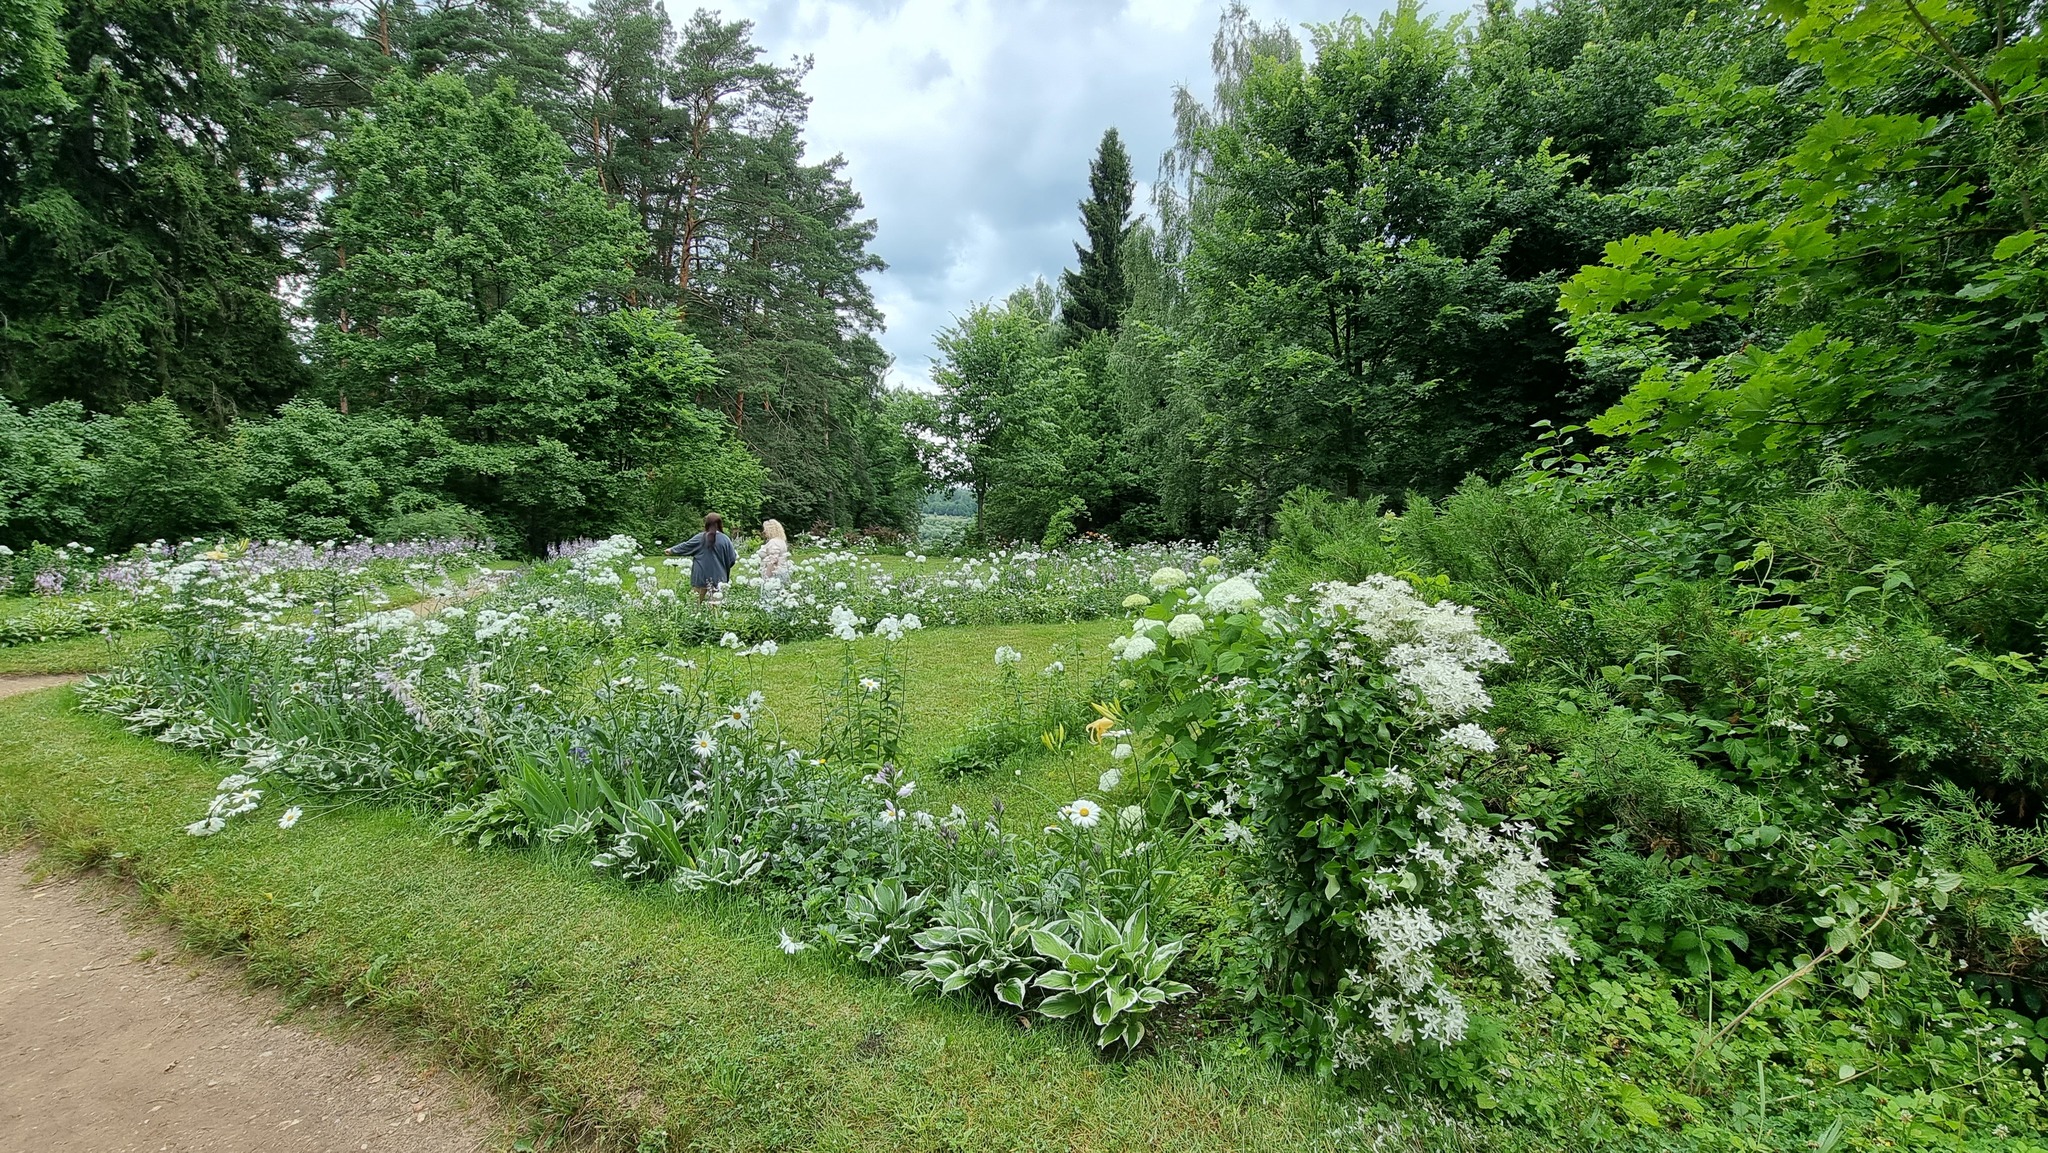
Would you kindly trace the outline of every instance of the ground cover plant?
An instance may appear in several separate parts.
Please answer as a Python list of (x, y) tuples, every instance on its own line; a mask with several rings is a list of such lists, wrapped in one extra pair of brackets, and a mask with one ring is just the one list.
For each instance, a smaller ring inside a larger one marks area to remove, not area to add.
[[(1917, 1143), (1990, 1148), (2035, 1124), (2041, 1043), (2023, 979), (2000, 990), (1952, 979), (1951, 905), (2010, 962), (2034, 956), (2027, 923), (2040, 893), (1995, 852), (1972, 876), (1962, 862), (1993, 826), (1931, 806), (1893, 821), (1941, 828), (1942, 867), (1843, 800), (1738, 826), (1719, 849), (1755, 841), (1760, 861), (1683, 878), (1677, 888), (1703, 908), (1736, 909), (1723, 925), (1657, 911), (1660, 849), (1632, 850), (1604, 813), (1556, 786), (1554, 764), (1582, 765), (1642, 722), (1574, 697), (1569, 740), (1528, 711), (1532, 693), (1560, 693), (1556, 679), (1529, 675), (1454, 588), (1518, 621), (1492, 584), (1374, 573), (1282, 593), (1287, 577), (1232, 570), (1215, 552), (1082, 548), (945, 561), (813, 553), (787, 587), (738, 581), (721, 604), (699, 604), (676, 586), (682, 574), (617, 539), (570, 548), (557, 560), (414, 611), (369, 602), (296, 618), (260, 589), (166, 621), (163, 641), (83, 688), (85, 701), (161, 741), (221, 756), (217, 788), (180, 821), (184, 836), (242, 838), (266, 823), (290, 830), (368, 801), (416, 810), (445, 837), (487, 850), (521, 847), (635, 884), (741, 902), (784, 954), (822, 957), (985, 1012), (1018, 1015), (1117, 1060), (1138, 1052), (1188, 1056), (1224, 1037), (1349, 1090), (1400, 1094), (1401, 1107), (1360, 1114), (1355, 1133), (1419, 1140), (1443, 1124), (1536, 1140), (1653, 1147), (1682, 1131), (1701, 1149), (1906, 1132)], [(1323, 516), (1399, 569), (1434, 568), (1548, 495), (1535, 485), (1510, 495), (1481, 488), (1397, 520)], [(1277, 572), (1301, 571), (1314, 528), (1298, 528), (1273, 556)], [(995, 729), (1009, 734), (1001, 758), (963, 762), (957, 750)], [(979, 707), (919, 708), (918, 697), (973, 686)], [(1035, 702), (1079, 699), (1095, 720), (1036, 714)], [(1853, 888), (1818, 879), (1860, 850)], [(1780, 840), (1809, 846), (1781, 865), (1765, 865)], [(931, 626), (912, 607), (985, 624)]]
[(1347, 1111), (1309, 1085), (1221, 1048), (1200, 1064), (1154, 1060), (1106, 1064), (1055, 1031), (1032, 1031), (923, 997), (893, 978), (863, 976), (810, 953), (791, 958), (776, 948), (776, 921), (743, 901), (616, 882), (575, 857), (464, 849), (404, 809), (354, 804), (324, 810), (289, 830), (253, 822), (236, 837), (190, 838), (178, 823), (212, 796), (221, 770), (213, 759), (138, 739), (109, 720), (76, 711), (65, 689), (0, 700), (0, 844), (29, 832), (54, 866), (104, 868), (136, 880), (152, 906), (198, 947), (226, 952), (294, 999), (328, 999), (492, 1078), (530, 1118), (535, 1149), (568, 1132), (607, 1148), (772, 1150), (1043, 1149), (1333, 1150)]
[(221, 607), (217, 593), (231, 591), (234, 598), (251, 597), (260, 589), (272, 613), (363, 601), (395, 606), (425, 597), (457, 595), (464, 582), (489, 579), (490, 546), (477, 540), (453, 539), (436, 541), (270, 542), (191, 541), (179, 544), (160, 542), (112, 557), (98, 555), (90, 545), (34, 546), (19, 553), (0, 545), (0, 571), (10, 578), (9, 595), (0, 595), (0, 647), (123, 631), (159, 623), (170, 617)]

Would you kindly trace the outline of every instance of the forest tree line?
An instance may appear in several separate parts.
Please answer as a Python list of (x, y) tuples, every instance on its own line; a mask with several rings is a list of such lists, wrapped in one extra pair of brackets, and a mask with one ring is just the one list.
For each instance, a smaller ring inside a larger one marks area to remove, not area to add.
[(1076, 271), (966, 310), (938, 340), (949, 475), (982, 496), (985, 533), (1002, 539), (1096, 529), (1132, 539), (1268, 531), (1287, 494), (1301, 487), (1399, 505), (1412, 493), (1440, 497), (1469, 477), (1507, 478), (1532, 450), (1621, 453), (1655, 485), (1702, 473), (1749, 490), (1843, 478), (1953, 501), (2002, 494), (2040, 478), (2048, 419), (2041, 374), (2043, 148), (2040, 5), (1552, 0), (1431, 16), (1415, 3), (1294, 33), (1230, 5), (1215, 40), (1213, 92), (1174, 94), (1175, 139), (1140, 205), (1132, 159), (1113, 130), (1095, 156)]
[(0, 537), (115, 544), (216, 528), (315, 537), (463, 526), (530, 549), (576, 534), (624, 529), (664, 536), (713, 503), (743, 519), (765, 512), (801, 525), (913, 524), (925, 482), (874, 336), (882, 322), (868, 286), (873, 229), (837, 160), (806, 156), (804, 62), (769, 63), (744, 23), (701, 11), (677, 28), (655, 0), (433, 0), (360, 4), (329, 0), (6, 0), (0, 7), (0, 424)]

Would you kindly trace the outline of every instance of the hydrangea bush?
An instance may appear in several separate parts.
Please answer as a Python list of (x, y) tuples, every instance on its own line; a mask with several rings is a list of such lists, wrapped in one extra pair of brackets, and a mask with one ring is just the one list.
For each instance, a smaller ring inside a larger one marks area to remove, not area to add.
[(1130, 634), (1111, 644), (1124, 673), (1126, 715), (1154, 751), (1153, 774), (1229, 847), (1247, 895), (1251, 949), (1242, 963), (1266, 1042), (1323, 1066), (1358, 1063), (1373, 1043), (1455, 1044), (1467, 1033), (1468, 1011), (1458, 986), (1469, 979), (1503, 980), (1528, 991), (1548, 987), (1554, 965), (1573, 955), (1532, 828), (1487, 812), (1459, 777), (1469, 762), (1494, 751), (1494, 738), (1473, 720), (1490, 705), (1482, 674), (1509, 657), (1482, 633), (1471, 608), (1424, 599), (1404, 580), (1379, 574), (1357, 584), (1318, 584), (1310, 597), (1267, 606), (1253, 579), (1232, 576), (1198, 588), (1179, 570), (1166, 570), (1150, 583), (1162, 600), (1143, 607)]

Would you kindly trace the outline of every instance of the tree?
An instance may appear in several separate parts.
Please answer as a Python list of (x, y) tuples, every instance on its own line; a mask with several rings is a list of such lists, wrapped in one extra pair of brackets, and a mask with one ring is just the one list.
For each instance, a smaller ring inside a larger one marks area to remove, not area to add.
[(626, 390), (617, 372), (599, 354), (594, 325), (619, 303), (644, 240), (629, 216), (589, 181), (570, 175), (567, 146), (503, 84), (479, 98), (458, 78), (437, 76), (419, 82), (401, 76), (388, 87), (373, 116), (353, 114), (331, 153), (337, 186), (325, 218), (334, 265), (317, 282), (312, 302), (323, 323), (316, 340), (333, 403), (438, 418), (467, 449), (464, 459), (476, 481), (465, 502), (500, 519), (500, 533), (536, 549), (572, 529), (606, 476), (591, 434), (616, 418)]
[(880, 381), (888, 365), (872, 335), (882, 323), (864, 276), (882, 265), (867, 249), (874, 232), (837, 159), (807, 162), (802, 127), (808, 102), (800, 87), (807, 65), (765, 62), (747, 24), (700, 11), (677, 30), (651, 0), (600, 0), (592, 8), (578, 52), (583, 87), (574, 147), (601, 184), (629, 205), (651, 237), (630, 294), (636, 303), (669, 309), (717, 357), (718, 374), (696, 398), (726, 415), (769, 472), (762, 498), (769, 513), (796, 523), (910, 524), (916, 495), (888, 487), (911, 449), (885, 415)]
[(1121, 254), (1135, 224), (1130, 220), (1133, 189), (1129, 159), (1115, 127), (1105, 131), (1089, 170), (1090, 196), (1079, 204), (1087, 245), (1075, 244), (1078, 268), (1062, 275), (1062, 317), (1071, 338), (1079, 341), (1095, 333), (1115, 333), (1132, 294), (1123, 272)]
[(1773, 475), (1815, 476), (1833, 460), (1878, 483), (1916, 483), (1949, 497), (1990, 493), (2041, 477), (2048, 464), (2048, 410), (2042, 376), (2048, 273), (2042, 205), (2048, 202), (2048, 112), (2041, 104), (2044, 35), (2033, 7), (1965, 7), (1832, 1), (1783, 7), (1786, 42), (1799, 71), (1780, 84), (1733, 75), (1684, 89), (1675, 111), (1712, 143), (1664, 196), (1684, 212), (1674, 226), (1620, 239), (1564, 288), (1580, 357), (1629, 383), (1627, 394), (1591, 426), (1637, 450), (1640, 465), (1668, 474), (1693, 461), (1765, 465)]
[(284, 243), (299, 209), (287, 180), (299, 150), (288, 118), (266, 101), (281, 44), (291, 28), (281, 5), (267, 0), (103, 0), (57, 4), (13, 1), (0, 17), (0, 235), (0, 391), (31, 404), (72, 398), (102, 413), (160, 393), (218, 425), (245, 407), (263, 411), (305, 383), (275, 290), (292, 268)]
[(1075, 415), (1072, 362), (1061, 354), (1053, 288), (1042, 280), (1000, 303), (975, 306), (936, 339), (943, 359), (933, 373), (940, 390), (943, 434), (951, 451), (942, 480), (964, 485), (974, 493), (977, 508), (976, 533), (985, 538), (1038, 541), (1056, 515), (1080, 494), (1075, 490), (1091, 481), (1089, 470), (1073, 459), (1078, 448), (1069, 422)]

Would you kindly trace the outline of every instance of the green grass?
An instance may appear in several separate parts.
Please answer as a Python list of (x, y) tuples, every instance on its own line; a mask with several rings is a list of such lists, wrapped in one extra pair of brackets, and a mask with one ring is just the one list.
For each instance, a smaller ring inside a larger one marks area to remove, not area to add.
[(746, 907), (593, 879), (586, 866), (528, 854), (467, 851), (434, 837), (417, 817), (358, 806), (314, 812), (291, 831), (250, 819), (211, 839), (185, 837), (179, 827), (204, 809), (222, 766), (127, 734), (107, 720), (73, 711), (68, 688), (0, 701), (0, 831), (34, 838), (56, 863), (111, 866), (136, 879), (155, 907), (198, 945), (244, 958), (252, 975), (303, 999), (338, 999), (486, 1075), (533, 1108), (605, 1143), (684, 1149), (955, 1150), (1293, 1150), (1324, 1147), (1339, 1106), (1316, 1088), (1232, 1052), (1105, 1063), (1074, 1032), (1054, 1026), (1024, 1032), (1008, 1018), (913, 995), (893, 981), (860, 977), (813, 953), (788, 958), (774, 947), (775, 925)]
[[(1081, 794), (1094, 795), (1096, 778), (1110, 763), (1104, 750), (1089, 745), (1084, 732), (1069, 732), (1067, 750), (1058, 756), (1034, 745), (1005, 772), (950, 780), (924, 770), (961, 739), (998, 694), (999, 678), (992, 657), (997, 646), (1009, 645), (1024, 655), (1019, 668), (1028, 680), (1054, 659), (1063, 660), (1073, 684), (1085, 688), (1108, 669), (1106, 642), (1129, 627), (1122, 619), (1062, 624), (932, 628), (909, 633), (896, 647), (905, 672), (906, 717), (902, 764), (919, 776), (921, 790), (913, 804), (942, 814), (955, 802), (977, 817), (987, 815), (990, 800), (1000, 794), (1012, 813), (1029, 824), (1049, 819), (1058, 806)], [(838, 689), (843, 645), (834, 639), (785, 644), (777, 656), (749, 661), (743, 687), (762, 691), (784, 739), (806, 748), (816, 748), (829, 694)], [(867, 639), (856, 643), (862, 662), (874, 660), (879, 642)]]
[(111, 639), (95, 635), (69, 638), (12, 646), (0, 646), (0, 675), (29, 675), (83, 673), (101, 670), (130, 657), (163, 635), (155, 629), (139, 629), (118, 633)]

